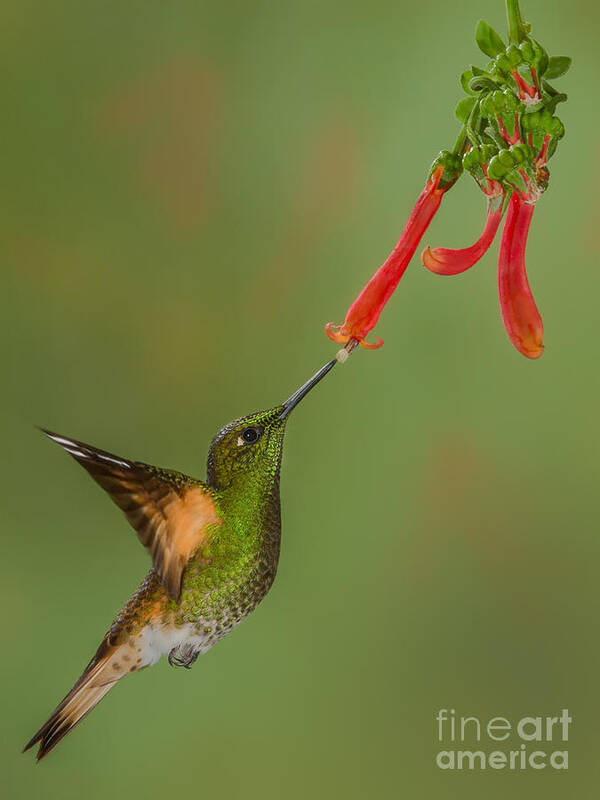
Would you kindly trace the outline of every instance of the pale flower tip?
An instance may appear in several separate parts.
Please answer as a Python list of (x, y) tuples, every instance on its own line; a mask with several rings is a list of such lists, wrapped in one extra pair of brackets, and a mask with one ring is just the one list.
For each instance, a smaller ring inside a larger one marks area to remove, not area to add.
[(421, 258), (422, 264), (428, 269), (435, 272), (436, 270), (437, 263), (433, 255), (432, 248), (428, 246), (422, 251)]
[(329, 339), (337, 343), (344, 344), (349, 340), (350, 336), (342, 333), (343, 326), (335, 325), (331, 322), (330, 322), (325, 325), (325, 332)]
[(545, 349), (543, 344), (539, 344), (530, 347), (524, 346), (517, 347), (520, 353), (531, 360), (535, 360), (540, 358), (543, 354)]
[[(433, 249), (428, 246), (423, 251), (421, 255), (421, 260), (424, 267), (434, 274), (442, 275), (455, 274), (467, 268), (466, 263), (460, 256), (463, 251), (449, 251), (443, 248), (437, 248)], [(459, 258), (449, 259), (447, 257), (449, 253), (456, 253)]]

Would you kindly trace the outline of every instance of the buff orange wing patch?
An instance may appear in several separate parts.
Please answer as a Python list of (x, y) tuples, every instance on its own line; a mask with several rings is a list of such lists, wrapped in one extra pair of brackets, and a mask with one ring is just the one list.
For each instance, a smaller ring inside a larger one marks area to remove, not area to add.
[(191, 556), (206, 540), (209, 526), (220, 523), (210, 491), (203, 483), (178, 472), (162, 469), (119, 457), (86, 444), (42, 429), (53, 441), (62, 447), (83, 466), (123, 512), (152, 557), (154, 567), (170, 597), (177, 600), (180, 594), (183, 572)]

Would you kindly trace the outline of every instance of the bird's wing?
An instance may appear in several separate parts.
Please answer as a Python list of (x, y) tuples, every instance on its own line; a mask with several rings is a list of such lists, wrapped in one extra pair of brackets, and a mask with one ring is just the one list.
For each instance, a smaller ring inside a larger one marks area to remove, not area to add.
[(75, 440), (42, 429), (45, 434), (62, 447), (87, 470), (92, 477), (108, 494), (125, 515), (152, 556), (154, 567), (170, 597), (177, 600), (180, 594), (183, 571), (191, 556), (206, 539), (208, 526), (220, 523), (213, 498), (204, 484), (180, 473), (162, 469), (116, 456)]

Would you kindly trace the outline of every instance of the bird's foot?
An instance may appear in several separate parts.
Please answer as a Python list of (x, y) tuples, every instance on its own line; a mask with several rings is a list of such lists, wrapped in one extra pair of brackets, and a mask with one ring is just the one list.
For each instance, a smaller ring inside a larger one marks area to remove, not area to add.
[(190, 669), (197, 659), (200, 651), (190, 644), (182, 644), (175, 647), (169, 652), (168, 658), (169, 664), (173, 667), (183, 667), (187, 669)]

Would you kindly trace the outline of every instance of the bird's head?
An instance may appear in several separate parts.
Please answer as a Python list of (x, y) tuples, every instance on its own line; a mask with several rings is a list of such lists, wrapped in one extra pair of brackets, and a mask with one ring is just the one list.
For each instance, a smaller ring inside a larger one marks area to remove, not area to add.
[(210, 486), (218, 490), (227, 489), (241, 479), (255, 478), (262, 483), (271, 485), (278, 480), (285, 429), (290, 413), (310, 391), (335, 365), (336, 359), (326, 364), (283, 403), (273, 408), (243, 417), (230, 423), (220, 430), (213, 440), (209, 452), (207, 470), (207, 479)]

